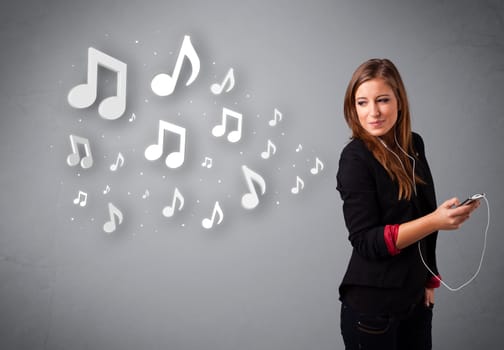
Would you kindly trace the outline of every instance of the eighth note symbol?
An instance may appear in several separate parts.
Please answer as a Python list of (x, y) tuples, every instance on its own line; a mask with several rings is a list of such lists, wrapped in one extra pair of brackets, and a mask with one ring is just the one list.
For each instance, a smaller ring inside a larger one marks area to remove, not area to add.
[(304, 182), (298, 175), (296, 178), (296, 187), (293, 187), (291, 190), (291, 191), (293, 194), (297, 194), (301, 191), (300, 190), (304, 189)]
[(152, 91), (159, 96), (166, 96), (173, 93), (182, 68), (182, 66), (185, 56), (189, 59), (192, 68), (191, 75), (186, 83), (186, 87), (192, 84), (198, 75), (200, 70), (200, 60), (190, 40), (190, 36), (186, 35), (184, 38), (174, 69), (172, 76), (164, 73), (158, 74), (152, 79), (151, 84)]
[(213, 227), (215, 220), (215, 216), (218, 215), (219, 217), (217, 224), (221, 223), (224, 217), (223, 212), (220, 206), (218, 201), (216, 201), (214, 207), (211, 218), (204, 218), (202, 221), (202, 227), (206, 229), (209, 229)]
[(98, 64), (117, 73), (117, 90), (116, 95), (105, 99), (99, 104), (98, 112), (103, 119), (114, 120), (122, 116), (126, 107), (126, 81), (127, 65), (120, 61), (100, 51), (90, 47), (88, 50), (88, 60), (87, 83), (78, 85), (71, 89), (68, 95), (68, 102), (72, 107), (80, 109), (89, 107), (95, 102), (97, 95), (97, 86)]
[[(86, 138), (74, 135), (70, 135), (70, 140), (71, 144), (72, 152), (67, 158), (67, 164), (70, 166), (75, 166), (80, 163), (81, 167), (85, 169), (90, 168), (93, 164), (93, 160), (91, 152), (89, 140)], [(78, 145), (84, 145), (85, 155), (84, 158), (80, 156)]]
[(107, 233), (111, 233), (115, 231), (117, 226), (116, 222), (115, 217), (117, 217), (119, 226), (123, 221), (123, 215), (121, 211), (111, 203), (109, 201), (108, 206), (109, 213), (110, 219), (111, 220), (106, 222), (103, 226), (103, 230)]
[(266, 188), (266, 184), (264, 178), (244, 165), (242, 165), (242, 169), (249, 191), (249, 192), (243, 195), (241, 201), (242, 207), (246, 209), (254, 209), (259, 203), (259, 197), (255, 188), (254, 182), (258, 184), (260, 188), (261, 195), (264, 195)]
[(282, 114), (279, 110), (275, 108), (274, 111), (274, 117), (273, 119), (269, 121), (269, 125), (272, 126), (272, 127), (278, 125), (276, 124), (282, 120)]
[(124, 158), (121, 152), (119, 152), (118, 155), (116, 162), (110, 166), (110, 170), (112, 171), (116, 171), (118, 168), (123, 166), (124, 164)]
[(184, 198), (177, 188), (175, 188), (174, 193), (172, 205), (164, 207), (162, 212), (163, 216), (167, 217), (171, 217), (174, 215), (176, 202), (178, 198), (180, 203), (177, 211), (181, 211), (184, 205)]
[(221, 94), (225, 86), (227, 82), (228, 84), (228, 88), (227, 86), (226, 92), (228, 92), (232, 90), (235, 84), (235, 80), (233, 68), (230, 68), (223, 81), (221, 84), (216, 83), (212, 84), (210, 89), (213, 94), (217, 95)]
[(179, 150), (171, 152), (167, 156), (165, 160), (167, 167), (172, 168), (178, 168), (184, 163), (185, 157), (186, 135), (186, 129), (171, 123), (161, 120), (159, 122), (158, 136), (158, 140), (157, 144), (153, 144), (147, 147), (145, 151), (145, 158), (151, 161), (159, 159), (162, 156), (164, 148), (164, 137), (165, 131), (169, 131), (179, 136), (180, 137), (179, 146)]
[(321, 160), (317, 157), (316, 156), (316, 160), (315, 167), (311, 169), (310, 168), (310, 172), (314, 175), (318, 174), (320, 170), (321, 171), (322, 171), (324, 167), (324, 165)]
[(267, 151), (265, 151), (261, 153), (261, 157), (264, 159), (269, 159), (271, 155), (276, 153), (276, 147), (272, 142), (272, 141), (268, 139), (267, 144)]

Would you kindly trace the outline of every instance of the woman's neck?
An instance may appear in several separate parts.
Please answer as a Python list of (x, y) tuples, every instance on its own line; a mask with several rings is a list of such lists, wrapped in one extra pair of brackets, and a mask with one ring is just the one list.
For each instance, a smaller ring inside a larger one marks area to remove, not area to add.
[(395, 139), (394, 130), (391, 130), (387, 133), (379, 137), (389, 148), (395, 148)]

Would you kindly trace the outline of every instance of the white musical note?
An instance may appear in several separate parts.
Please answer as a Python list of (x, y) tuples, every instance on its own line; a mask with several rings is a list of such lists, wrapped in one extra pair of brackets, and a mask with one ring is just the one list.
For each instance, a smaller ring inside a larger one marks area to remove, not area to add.
[(227, 137), (228, 141), (233, 143), (237, 142), (241, 139), (242, 133), (242, 120), (243, 118), (241, 113), (234, 111), (224, 107), (222, 113), (222, 124), (215, 126), (212, 130), (212, 134), (216, 137), (220, 137), (224, 135), (226, 131), (227, 118), (228, 116), (237, 119), (237, 129), (230, 132)]
[(204, 161), (201, 165), (201, 166), (209, 168), (211, 168), (213, 164), (213, 159), (209, 157), (205, 157)]
[(226, 90), (226, 92), (228, 92), (232, 90), (235, 84), (235, 81), (234, 72), (233, 68), (230, 68), (227, 73), (222, 83), (221, 84), (215, 83), (211, 85), (211, 90), (213, 94), (217, 95), (221, 94), (224, 89), (225, 85), (228, 84), (228, 86)]
[(103, 226), (103, 230), (107, 233), (111, 233), (115, 231), (117, 226), (115, 218), (117, 217), (119, 226), (123, 221), (123, 215), (121, 211), (111, 203), (109, 201), (108, 206), (109, 213), (110, 219), (111, 220), (106, 222)]
[(179, 144), (179, 150), (171, 152), (167, 156), (165, 160), (167, 167), (172, 168), (177, 168), (181, 166), (184, 162), (185, 158), (186, 136), (186, 129), (177, 125), (161, 120), (159, 122), (158, 139), (158, 143), (148, 146), (145, 151), (145, 158), (151, 161), (159, 159), (163, 153), (164, 145), (163, 147), (165, 131), (169, 131), (175, 134), (179, 135), (180, 139)]
[(269, 125), (272, 126), (272, 127), (278, 125), (276, 124), (282, 120), (282, 114), (279, 110), (275, 108), (274, 111), (274, 117), (273, 119), (269, 121)]
[(261, 153), (261, 157), (264, 159), (269, 159), (269, 158), (271, 155), (276, 153), (276, 147), (272, 142), (272, 141), (268, 139), (267, 144), (267, 151), (265, 151)]
[(192, 68), (191, 75), (186, 83), (186, 87), (192, 84), (198, 75), (200, 70), (200, 60), (190, 40), (190, 36), (185, 35), (182, 44), (174, 69), (173, 73), (171, 76), (167, 74), (163, 73), (157, 75), (152, 79), (151, 84), (152, 91), (159, 96), (166, 96), (173, 93), (182, 68), (182, 66), (185, 56), (189, 59)]
[(217, 222), (217, 224), (219, 224), (223, 221), (224, 215), (218, 201), (216, 201), (214, 207), (211, 218), (204, 218), (202, 221), (202, 227), (206, 229), (209, 229), (213, 227), (215, 221), (215, 217), (218, 213), (219, 218)]
[(110, 166), (110, 170), (112, 171), (116, 171), (118, 168), (123, 166), (124, 164), (124, 157), (120, 151), (118, 154), (118, 156), (116, 162)]
[(321, 160), (317, 157), (316, 158), (315, 167), (310, 170), (310, 172), (314, 175), (318, 174), (320, 170), (321, 171), (322, 171), (324, 167), (324, 165)]
[(145, 199), (149, 197), (150, 195), (150, 193), (148, 189), (146, 189), (146, 190), (142, 196), (142, 199)]
[(174, 193), (172, 204), (173, 205), (164, 207), (162, 212), (163, 216), (168, 217), (172, 217), (174, 214), (176, 201), (178, 199), (180, 203), (178, 207), (178, 211), (181, 211), (184, 205), (184, 198), (177, 188), (175, 188)]
[(304, 182), (298, 175), (296, 178), (296, 187), (293, 187), (291, 190), (291, 191), (293, 194), (297, 194), (301, 191), (300, 190), (304, 189)]
[(247, 185), (249, 192), (243, 195), (241, 201), (242, 207), (246, 209), (254, 209), (259, 203), (259, 198), (256, 190), (254, 184), (254, 182), (258, 184), (260, 188), (261, 195), (264, 195), (266, 190), (266, 185), (265, 181), (263, 177), (257, 173), (253, 171), (246, 166), (242, 164), (242, 169)]
[(110, 192), (111, 189), (109, 185), (108, 184), (103, 192), (104, 195)]
[(132, 121), (136, 120), (136, 116), (135, 113), (132, 113), (132, 115), (129, 119), (129, 122), (134, 122)]
[[(90, 168), (93, 164), (93, 160), (91, 152), (89, 140), (86, 138), (74, 135), (70, 135), (70, 140), (71, 144), (72, 152), (67, 158), (67, 164), (70, 166), (75, 166), (80, 163), (81, 167), (85, 169)], [(85, 156), (81, 158), (78, 146), (79, 144), (84, 146), (85, 152)]]
[(76, 206), (78, 204), (82, 207), (86, 206), (87, 202), (87, 193), (80, 190), (79, 190), (77, 198), (74, 199), (73, 202)]
[(72, 107), (80, 109), (89, 107), (95, 102), (97, 95), (97, 86), (98, 64), (117, 73), (117, 86), (116, 95), (104, 99), (100, 104), (98, 110), (101, 117), (110, 120), (115, 120), (122, 116), (126, 107), (126, 91), (127, 65), (124, 63), (94, 48), (90, 47), (88, 50), (88, 60), (87, 83), (78, 85), (71, 89), (68, 95), (68, 102)]
[(296, 152), (300, 152), (303, 148), (301, 144), (300, 143), (296, 149)]

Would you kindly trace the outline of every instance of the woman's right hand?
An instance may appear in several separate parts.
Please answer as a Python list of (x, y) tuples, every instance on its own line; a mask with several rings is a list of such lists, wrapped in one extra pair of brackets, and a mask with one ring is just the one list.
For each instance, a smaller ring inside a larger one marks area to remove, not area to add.
[(398, 234), (395, 242), (396, 248), (400, 250), (439, 230), (454, 230), (460, 228), (463, 223), (469, 218), (471, 213), (480, 205), (479, 200), (476, 200), (472, 203), (460, 206), (460, 201), (456, 198), (451, 198), (443, 203), (434, 211), (429, 214), (414, 220), (404, 223), (399, 226)]
[(458, 206), (460, 203), (458, 199), (454, 197), (448, 200), (443, 203), (432, 213), (434, 217), (439, 230), (454, 230), (460, 228), (464, 222), (468, 219), (473, 211), (478, 208), (480, 204), (479, 200), (475, 200), (475, 201), (469, 204)]

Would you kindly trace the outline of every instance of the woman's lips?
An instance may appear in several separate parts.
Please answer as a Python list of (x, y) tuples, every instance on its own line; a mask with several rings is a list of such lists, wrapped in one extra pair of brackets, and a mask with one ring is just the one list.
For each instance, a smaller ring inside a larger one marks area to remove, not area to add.
[(379, 121), (375, 121), (368, 123), (373, 127), (381, 127), (384, 123), (386, 121), (382, 120), (377, 120)]

